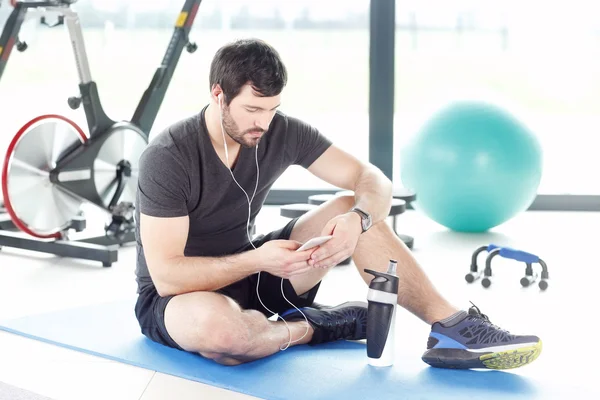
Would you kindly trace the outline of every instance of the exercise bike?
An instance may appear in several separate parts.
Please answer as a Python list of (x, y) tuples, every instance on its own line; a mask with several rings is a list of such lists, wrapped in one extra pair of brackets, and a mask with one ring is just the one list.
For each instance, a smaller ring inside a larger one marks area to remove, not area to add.
[[(23, 52), (29, 46), (17, 36), (25, 18), (37, 18), (50, 27), (66, 24), (72, 45), (78, 72), (80, 95), (68, 98), (68, 104), (73, 110), (83, 106), (89, 135), (75, 123), (64, 116), (52, 114), (38, 116), (25, 124), (10, 142), (2, 168), (2, 189), (5, 211), (9, 217), (0, 221), (0, 248), (4, 246), (48, 253), (60, 256), (99, 261), (107, 268), (117, 261), (119, 246), (135, 241), (134, 205), (137, 186), (138, 160), (147, 144), (150, 132), (183, 49), (191, 53), (197, 51), (197, 45), (189, 41), (189, 33), (202, 0), (186, 0), (175, 24), (175, 29), (163, 59), (141, 99), (130, 121), (114, 121), (105, 114), (100, 101), (97, 85), (92, 79), (78, 14), (70, 6), (78, 0), (12, 1), (13, 9), (0, 37), (0, 79), (13, 48)], [(90, 203), (109, 213), (111, 217), (100, 236), (74, 240), (69, 238), (71, 231), (81, 232), (87, 227), (81, 207), (84, 203)], [(59, 21), (51, 26), (49, 20)], [(58, 18), (49, 19), (52, 14)]]

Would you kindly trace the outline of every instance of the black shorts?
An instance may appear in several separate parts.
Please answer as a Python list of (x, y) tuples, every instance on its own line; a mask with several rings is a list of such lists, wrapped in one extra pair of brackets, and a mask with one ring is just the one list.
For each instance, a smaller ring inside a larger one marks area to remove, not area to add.
[[(141, 328), (141, 332), (150, 339), (158, 343), (171, 347), (182, 350), (167, 332), (164, 320), (165, 309), (168, 303), (174, 296), (160, 297), (154, 285), (150, 284), (140, 289), (135, 308), (135, 313)], [(284, 278), (283, 283), (284, 298), (281, 293), (282, 278), (274, 276), (265, 272), (261, 272), (259, 286), (260, 299), (268, 309), (276, 313), (281, 313), (293, 307), (287, 302), (285, 298), (299, 308), (312, 305), (320, 285), (320, 282), (304, 294), (298, 295), (289, 281)], [(256, 293), (258, 274), (255, 274), (216, 291), (231, 298), (239, 304), (242, 309), (252, 309), (261, 311), (267, 318), (273, 316), (260, 302)], [(288, 239), (297, 220), (294, 219), (282, 228), (259, 237), (252, 242), (256, 248), (271, 240)], [(242, 251), (253, 249), (249, 243)]]

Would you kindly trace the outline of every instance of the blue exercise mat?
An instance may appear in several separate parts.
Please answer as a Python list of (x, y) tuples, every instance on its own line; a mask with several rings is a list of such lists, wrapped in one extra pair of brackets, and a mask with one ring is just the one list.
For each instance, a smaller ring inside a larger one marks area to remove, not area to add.
[(366, 347), (363, 343), (342, 341), (316, 346), (296, 346), (267, 358), (233, 367), (222, 366), (194, 354), (165, 347), (148, 340), (141, 334), (133, 313), (134, 299), (66, 310), (10, 320), (0, 321), (0, 329), (27, 337), (109, 359), (262, 398), (271, 399), (455, 399), (477, 398), (494, 399), (572, 398), (577, 388), (567, 386), (548, 377), (542, 381), (524, 377), (516, 373), (497, 371), (458, 371), (432, 368), (423, 363), (413, 352), (404, 357), (402, 349), (418, 347), (422, 342), (397, 343), (398, 355), (396, 365), (386, 368), (375, 368), (367, 364)]

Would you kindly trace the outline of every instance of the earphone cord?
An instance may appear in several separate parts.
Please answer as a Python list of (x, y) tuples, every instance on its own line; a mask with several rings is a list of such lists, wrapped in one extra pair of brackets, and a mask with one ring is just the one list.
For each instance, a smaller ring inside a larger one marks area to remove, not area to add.
[[(259, 168), (257, 152), (258, 152), (258, 143), (255, 148), (255, 158), (257, 173), (257, 177), (254, 192), (251, 199), (249, 197), (247, 193), (237, 181), (229, 165), (229, 159), (223, 124), (222, 109), (221, 112), (221, 116), (220, 120), (224, 145), (225, 155), (227, 163), (227, 167), (234, 181), (246, 196), (248, 204), (248, 216), (246, 230), (248, 241), (256, 251), (256, 249), (250, 237), (249, 228), (251, 213), (251, 204), (255, 196), (257, 190), (259, 179)], [(280, 347), (281, 351), (285, 350), (290, 347), (291, 344), (300, 341), (308, 334), (309, 326), (307, 318), (303, 312), (287, 299), (284, 293), (283, 284), (283, 278), (281, 278), (281, 292), (284, 299), (293, 307), (302, 314), (306, 322), (307, 326), (305, 334), (299, 339), (292, 341), (292, 335), (288, 323), (281, 316), (277, 316), (285, 323), (289, 333), (289, 341), (285, 347)], [(259, 271), (256, 289), (257, 296), (262, 306), (273, 315), (277, 314), (265, 306), (260, 297), (259, 290), (261, 271)]]

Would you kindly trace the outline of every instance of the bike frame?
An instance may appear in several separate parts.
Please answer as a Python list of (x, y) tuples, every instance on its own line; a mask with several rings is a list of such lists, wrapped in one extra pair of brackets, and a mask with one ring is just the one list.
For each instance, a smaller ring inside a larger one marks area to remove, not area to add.
[[(97, 87), (92, 78), (81, 25), (77, 12), (70, 8), (70, 3), (57, 0), (52, 1), (20, 1), (14, 2), (14, 8), (8, 19), (0, 37), (0, 78), (1, 78), (11, 53), (18, 40), (18, 35), (22, 26), (26, 19), (46, 17), (50, 14), (57, 14), (67, 26), (69, 35), (73, 48), (79, 79), (81, 98), (88, 125), (90, 139), (107, 131), (116, 123), (105, 114), (101, 104)], [(139, 127), (144, 134), (147, 140), (183, 50), (189, 43), (189, 34), (197, 13), (201, 0), (185, 0), (184, 5), (176, 20), (175, 29), (161, 63), (157, 69), (149, 86), (145, 91), (134, 113), (130, 122)]]

